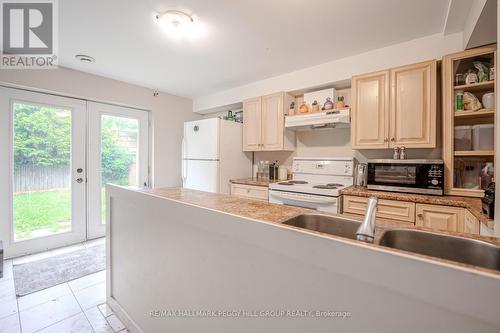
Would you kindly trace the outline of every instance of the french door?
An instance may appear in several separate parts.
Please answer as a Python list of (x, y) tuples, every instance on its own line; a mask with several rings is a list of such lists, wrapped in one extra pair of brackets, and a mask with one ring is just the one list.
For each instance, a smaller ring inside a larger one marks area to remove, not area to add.
[(83, 125), (86, 121), (86, 105), (84, 101), (0, 87), (0, 146), (1, 161), (0, 170), (0, 237), (3, 241), (6, 255), (18, 255), (83, 241), (86, 236), (86, 187), (85, 183), (86, 173), (85, 147), (86, 143), (86, 130)]
[(89, 122), (88, 131), (89, 135), (88, 158), (88, 187), (89, 191), (88, 200), (89, 210), (87, 235), (89, 239), (100, 237), (105, 234), (105, 183), (111, 183), (124, 186), (146, 187), (149, 185), (148, 148), (148, 113), (144, 111), (99, 103), (89, 102), (88, 107)]
[(104, 236), (104, 200), (103, 185), (108, 182), (123, 185), (148, 186), (148, 112), (16, 89), (0, 87), (0, 235), (7, 258), (67, 245), (98, 237)]

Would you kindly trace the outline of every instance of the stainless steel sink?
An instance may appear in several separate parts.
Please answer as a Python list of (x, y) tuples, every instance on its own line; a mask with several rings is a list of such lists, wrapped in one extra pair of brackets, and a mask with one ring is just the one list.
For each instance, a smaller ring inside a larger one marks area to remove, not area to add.
[(352, 239), (356, 239), (356, 232), (361, 223), (355, 220), (341, 217), (323, 215), (319, 214), (301, 214), (282, 223), (284, 224), (310, 230)]
[(416, 253), (472, 265), (496, 270), (500, 270), (500, 247), (490, 243), (478, 240), (417, 230), (399, 229), (386, 231), (379, 240), (380, 245)]

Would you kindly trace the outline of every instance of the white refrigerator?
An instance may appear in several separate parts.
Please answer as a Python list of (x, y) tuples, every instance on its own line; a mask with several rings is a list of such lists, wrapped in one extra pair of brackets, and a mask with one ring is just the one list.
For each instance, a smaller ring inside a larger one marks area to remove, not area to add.
[(251, 177), (252, 173), (252, 164), (250, 154), (242, 151), (242, 124), (228, 121), (217, 118), (203, 119), (205, 120), (193, 121), (184, 123), (184, 135), (182, 143), (182, 173), (183, 187), (198, 190), (216, 193), (230, 194), (230, 179)]

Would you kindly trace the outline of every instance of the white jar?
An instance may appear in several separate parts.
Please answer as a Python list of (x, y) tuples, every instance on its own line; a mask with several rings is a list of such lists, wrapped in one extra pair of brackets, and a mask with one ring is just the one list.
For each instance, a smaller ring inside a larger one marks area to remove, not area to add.
[(495, 106), (495, 99), (494, 94), (495, 93), (491, 92), (483, 95), (482, 100), (483, 107), (489, 109), (493, 109)]

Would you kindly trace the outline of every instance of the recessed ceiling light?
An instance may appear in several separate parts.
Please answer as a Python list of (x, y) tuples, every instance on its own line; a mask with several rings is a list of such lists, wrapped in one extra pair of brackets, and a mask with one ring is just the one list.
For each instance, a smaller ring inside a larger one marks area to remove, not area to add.
[(91, 63), (95, 62), (95, 59), (93, 57), (86, 55), (80, 54), (75, 56), (76, 59), (79, 60), (84, 63)]
[(194, 17), (184, 12), (176, 10), (169, 10), (163, 12), (156, 15), (155, 18), (157, 22), (162, 28), (164, 30), (172, 36), (177, 38), (184, 37), (190, 38), (192, 37), (196, 37), (200, 35), (200, 25), (195, 22)]

